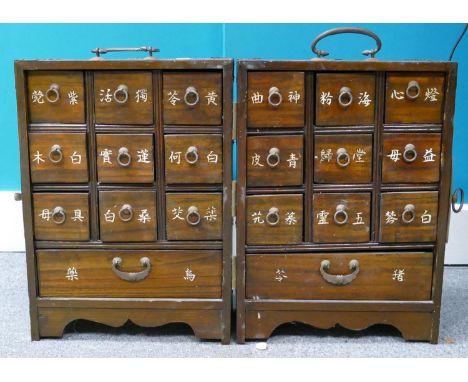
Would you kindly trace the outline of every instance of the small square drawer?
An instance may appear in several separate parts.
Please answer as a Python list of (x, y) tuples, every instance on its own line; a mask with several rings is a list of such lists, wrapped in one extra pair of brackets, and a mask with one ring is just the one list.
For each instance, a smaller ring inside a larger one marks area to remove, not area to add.
[(145, 250), (38, 250), (36, 254), (38, 271), (39, 287), (39, 296), (44, 297), (66, 297), (139, 298), (221, 298), (221, 252), (212, 250), (165, 250), (161, 251)]
[(246, 256), (246, 296), (250, 299), (349, 300), (400, 300), (404, 301), (431, 300), (433, 254), (429, 252), (391, 252), (389, 253), (327, 253), (305, 254), (282, 254), (250, 255)]
[(438, 191), (430, 191), (428, 192), (394, 192), (382, 193), (380, 203), (380, 242), (434, 242), (436, 238), (438, 207)]
[(396, 134), (386, 133), (383, 136), (382, 180), (385, 183), (434, 183), (439, 181), (441, 153), (441, 134), (437, 133), (400, 133)]
[(165, 125), (220, 125), (222, 122), (222, 108), (223, 104), (222, 85), (222, 75), (218, 72), (165, 72), (163, 75), (163, 119)]
[(152, 183), (154, 179), (154, 166), (153, 135), (151, 134), (96, 134), (96, 141), (97, 147), (96, 152), (98, 181), (101, 183)]
[(325, 74), (317, 74), (316, 81), (316, 124), (319, 126), (339, 126), (370, 125), (374, 125), (375, 97), (375, 74), (349, 73), (327, 73)]
[(304, 127), (304, 106), (305, 102), (304, 81), (304, 72), (249, 72), (248, 76), (247, 111), (247, 119), (248, 127)]
[(34, 193), (33, 198), (34, 224), (34, 236), (36, 240), (84, 241), (89, 240), (89, 198), (87, 193)]
[(299, 185), (303, 184), (303, 144), (304, 139), (302, 135), (286, 135), (282, 136), (251, 136), (247, 137), (247, 186), (276, 186)]
[(166, 231), (168, 240), (222, 240), (223, 217), (222, 204), (222, 193), (206, 193), (202, 194), (192, 193), (168, 193), (166, 196)]
[(372, 180), (372, 160), (373, 156), (372, 149), (373, 146), (372, 141), (373, 136), (370, 134), (350, 134), (346, 135), (336, 134), (331, 135), (315, 135), (314, 164), (314, 183), (370, 183)]
[(299, 194), (281, 194), (277, 195), (253, 195), (247, 196), (246, 218), (247, 224), (246, 241), (248, 245), (279, 244), (295, 244), (303, 242), (303, 195)]
[(29, 148), (31, 179), (32, 183), (83, 183), (88, 182), (88, 167), (86, 137), (86, 133), (29, 133)]
[(82, 72), (66, 71), (36, 71), (28, 73), (27, 78), (28, 103), (29, 119), (29, 123), (50, 123), (81, 124), (85, 123), (85, 98), (84, 78)]
[(386, 86), (386, 100), (385, 123), (390, 124), (431, 123), (442, 123), (445, 86), (445, 78), (443, 74), (435, 73), (392, 73), (387, 75)]
[(152, 73), (144, 71), (135, 72), (125, 71), (121, 72), (117, 71), (108, 71), (106, 72), (95, 72), (94, 77), (95, 117), (97, 124), (120, 124), (149, 125), (153, 123), (153, 94)]
[(181, 135), (165, 135), (165, 171), (166, 183), (171, 184), (200, 183), (222, 183), (223, 167), (222, 148), (222, 136), (217, 134), (215, 135), (205, 135), (191, 134)]
[(157, 237), (156, 191), (99, 191), (99, 204), (100, 236), (102, 241), (107, 242), (114, 242), (127, 241), (131, 242), (150, 241), (156, 241)]
[(371, 212), (371, 193), (315, 193), (313, 196), (313, 215), (314, 219), (313, 230), (313, 241), (316, 243), (339, 243), (368, 242), (370, 238)]

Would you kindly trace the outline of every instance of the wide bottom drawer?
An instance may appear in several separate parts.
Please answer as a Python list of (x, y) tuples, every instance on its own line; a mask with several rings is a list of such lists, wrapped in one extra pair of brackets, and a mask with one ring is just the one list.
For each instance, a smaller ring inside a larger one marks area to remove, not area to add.
[(39, 293), (41, 297), (136, 297), (159, 298), (221, 298), (221, 252), (212, 250), (189, 250), (185, 251), (167, 250), (163, 251), (145, 250), (121, 250), (117, 251), (101, 250), (40, 250), (36, 252), (39, 282)]
[(431, 296), (433, 257), (431, 252), (416, 252), (394, 253), (334, 253), (312, 254), (287, 254), (247, 255), (246, 262), (246, 298), (251, 299), (303, 299), (326, 300), (429, 300)]

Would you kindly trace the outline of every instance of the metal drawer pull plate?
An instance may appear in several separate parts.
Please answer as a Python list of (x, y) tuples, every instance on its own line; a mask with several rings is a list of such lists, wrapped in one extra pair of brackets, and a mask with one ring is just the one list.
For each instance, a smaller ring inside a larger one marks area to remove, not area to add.
[(192, 107), (198, 104), (199, 100), (200, 100), (198, 92), (196, 88), (192, 86), (191, 86), (187, 88), (184, 97), (184, 102), (185, 102), (187, 106)]
[(117, 88), (114, 93), (114, 98), (117, 103), (121, 104), (125, 104), (128, 100), (129, 97), (128, 88), (126, 85), (122, 84), (120, 84)]
[(192, 165), (196, 163), (197, 162), (199, 158), (198, 151), (197, 147), (193, 146), (189, 146), (185, 154), (185, 158), (186, 162)]
[(266, 219), (267, 223), (271, 226), (275, 226), (279, 224), (280, 220), (280, 216), (279, 209), (276, 207), (271, 207), (269, 210), (268, 214), (266, 215)]
[(124, 147), (120, 147), (118, 152), (117, 159), (118, 164), (123, 167), (128, 167), (131, 163), (131, 156), (129, 152), (128, 148)]
[(129, 222), (133, 217), (133, 210), (131, 205), (129, 204), (123, 204), (119, 211), (119, 218), (124, 222)]
[(112, 269), (115, 274), (121, 279), (125, 281), (140, 281), (144, 279), (149, 275), (151, 268), (151, 263), (149, 257), (142, 257), (140, 260), (140, 265), (144, 270), (137, 272), (124, 272), (120, 270), (121, 265), (123, 260), (119, 257), (115, 257), (112, 261)]
[(58, 206), (54, 208), (52, 215), (52, 220), (55, 224), (60, 225), (64, 223), (66, 219), (66, 214), (64, 208), (60, 206)]
[(282, 96), (277, 87), (272, 87), (269, 89), (269, 93), (268, 100), (269, 104), (274, 107), (279, 107), (282, 102)]
[(352, 104), (353, 100), (353, 96), (350, 88), (346, 87), (342, 87), (339, 94), (338, 98), (338, 102), (341, 107), (346, 108), (350, 106)]
[(331, 264), (329, 260), (322, 260), (320, 267), (320, 272), (324, 280), (331, 284), (336, 285), (346, 285), (352, 282), (357, 276), (360, 270), (359, 265), (359, 261), (354, 259), (349, 262), (349, 268), (352, 273), (345, 275), (332, 275), (328, 273)]
[(344, 148), (339, 148), (336, 152), (336, 162), (338, 166), (342, 167), (346, 167), (350, 164), (351, 158), (346, 149)]
[(46, 90), (45, 96), (48, 102), (51, 103), (56, 103), (58, 102), (60, 98), (59, 85), (55, 83), (53, 83), (53, 85), (52, 83), (47, 91)]
[(201, 216), (196, 206), (190, 206), (188, 209), (186, 218), (186, 222), (190, 225), (193, 226), (197, 226), (201, 221)]
[(63, 152), (61, 146), (57, 144), (54, 144), (51, 148), (49, 152), (48, 157), (51, 162), (55, 164), (62, 162), (63, 158)]
[[(464, 201), (464, 190), (461, 188), (457, 188), (452, 195), (451, 201), (452, 211), (455, 213), (459, 213), (463, 209)], [(460, 203), (458, 208), (455, 207), (455, 205), (458, 199), (458, 193), (460, 196)]]
[(401, 216), (402, 220), (405, 224), (408, 224), (414, 221), (416, 216), (415, 206), (412, 204), (407, 204), (404, 208), (404, 210)]
[(273, 168), (279, 165), (280, 163), (280, 151), (278, 148), (274, 147), (272, 148), (270, 148), (269, 153), (266, 159), (266, 161), (269, 167)]
[(403, 158), (405, 162), (410, 163), (414, 162), (416, 160), (417, 156), (417, 152), (415, 146), (412, 144), (410, 143), (405, 146), (405, 149), (403, 153)]
[(338, 225), (343, 225), (347, 223), (348, 221), (348, 214), (346, 211), (346, 207), (344, 204), (340, 204), (336, 206), (336, 210), (334, 216), (334, 222)]
[(406, 95), (408, 99), (414, 100), (418, 98), (420, 94), (420, 86), (418, 82), (414, 80), (413, 80), (409, 82), (406, 91)]

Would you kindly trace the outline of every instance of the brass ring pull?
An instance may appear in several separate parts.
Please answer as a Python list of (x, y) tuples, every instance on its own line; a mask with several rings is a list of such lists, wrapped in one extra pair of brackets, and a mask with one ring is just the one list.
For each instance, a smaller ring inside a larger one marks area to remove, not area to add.
[(266, 161), (269, 167), (273, 168), (279, 165), (280, 163), (280, 151), (278, 148), (274, 147), (272, 148), (270, 148), (269, 153), (266, 159)]
[(123, 204), (118, 213), (120, 219), (124, 222), (129, 222), (133, 217), (133, 210), (130, 204)]
[(406, 97), (412, 100), (414, 100), (418, 98), (420, 94), (420, 86), (418, 82), (414, 80), (413, 80), (409, 82), (406, 91)]
[(129, 281), (131, 282), (136, 281), (140, 281), (144, 279), (149, 275), (151, 268), (151, 263), (149, 257), (142, 257), (140, 260), (140, 264), (143, 270), (139, 272), (124, 272), (119, 268), (121, 268), (122, 260), (119, 256), (112, 259), (112, 269), (115, 274), (121, 279), (125, 281)]
[(66, 214), (64, 208), (60, 206), (58, 206), (54, 208), (52, 215), (52, 220), (55, 224), (60, 225), (64, 223), (66, 219)]
[(412, 144), (410, 143), (405, 146), (405, 149), (402, 156), (403, 156), (404, 161), (408, 163), (411, 163), (415, 161), (417, 157), (417, 152), (415, 146)]
[(186, 162), (192, 165), (196, 163), (199, 159), (198, 151), (197, 147), (193, 146), (190, 146), (187, 150), (185, 154), (185, 158)]
[(346, 207), (344, 204), (340, 204), (336, 206), (336, 210), (334, 216), (334, 222), (338, 225), (342, 225), (347, 223), (348, 221), (348, 214), (346, 211)]
[(350, 88), (348, 87), (342, 87), (339, 94), (338, 98), (338, 102), (341, 107), (346, 108), (350, 106), (352, 104), (353, 100), (353, 96)]
[(356, 278), (360, 270), (359, 264), (358, 260), (353, 259), (349, 263), (349, 268), (352, 273), (345, 275), (332, 275), (328, 273), (331, 265), (329, 260), (322, 260), (320, 267), (320, 272), (324, 280), (331, 284), (340, 286), (349, 284)]
[(125, 147), (121, 147), (118, 152), (117, 159), (118, 164), (123, 167), (128, 167), (131, 163), (131, 156), (127, 148)]
[(122, 84), (120, 84), (115, 91), (113, 96), (114, 96), (115, 101), (120, 104), (125, 104), (128, 100), (129, 97), (128, 88), (126, 85)]
[(54, 144), (49, 152), (48, 157), (51, 162), (57, 164), (63, 161), (63, 154), (61, 146), (57, 144)]
[[(461, 188), (457, 188), (452, 195), (451, 201), (452, 211), (455, 213), (459, 213), (463, 209), (464, 201), (464, 190)], [(459, 193), (460, 197), (460, 203), (458, 208), (455, 207), (458, 197), (457, 197)]]
[(269, 93), (268, 100), (269, 104), (274, 107), (278, 107), (282, 102), (282, 96), (277, 87), (272, 87), (269, 89)]
[(415, 206), (412, 204), (407, 204), (404, 208), (404, 210), (401, 216), (403, 223), (408, 224), (412, 223), (415, 219), (416, 215)]
[(338, 166), (342, 167), (346, 167), (350, 164), (351, 158), (346, 149), (344, 148), (339, 148), (336, 152), (336, 162)]
[(197, 226), (201, 221), (201, 216), (196, 206), (190, 206), (187, 213), (186, 220), (187, 223), (192, 226)]
[(54, 103), (58, 102), (60, 98), (59, 85), (55, 83), (54, 83), (50, 85), (49, 89), (45, 92), (45, 96), (48, 102), (50, 103)]
[(279, 224), (280, 220), (280, 218), (279, 209), (275, 207), (271, 207), (269, 210), (268, 214), (266, 216), (266, 222), (271, 226), (275, 226)]
[(187, 106), (192, 107), (199, 103), (199, 99), (200, 100), (198, 92), (196, 88), (192, 86), (191, 86), (187, 88), (184, 97), (184, 102), (185, 102)]

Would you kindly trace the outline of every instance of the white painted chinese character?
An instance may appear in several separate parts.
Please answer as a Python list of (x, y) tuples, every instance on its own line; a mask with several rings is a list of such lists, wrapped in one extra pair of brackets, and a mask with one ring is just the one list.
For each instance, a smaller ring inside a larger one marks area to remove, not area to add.
[(138, 221), (143, 224), (147, 224), (145, 223), (151, 221), (151, 218), (149, 214), (147, 209), (142, 209), (140, 215), (139, 213)]
[(427, 212), (429, 211), (425, 210), (421, 217), (422, 224), (430, 224), (432, 219), (432, 215)]
[(210, 91), (207, 96), (204, 97), (207, 98), (207, 105), (213, 105), (217, 106), (216, 100), (218, 96), (215, 91)]
[(287, 212), (286, 211), (285, 223), (288, 225), (295, 225), (297, 222), (297, 220), (295, 212), (291, 211)]
[(275, 273), (275, 280), (279, 282), (282, 282), (283, 280), (288, 278), (284, 269), (277, 269)]
[(203, 218), (210, 222), (218, 220), (217, 219), (217, 211), (215, 207), (213, 206), (206, 208), (206, 212)]
[(171, 153), (169, 157), (170, 162), (173, 163), (180, 164), (181, 156), (181, 152), (175, 152), (171, 151)]
[(292, 103), (296, 103), (296, 105), (301, 97), (300, 92), (299, 94), (296, 90), (294, 91), (289, 91), (288, 98), (289, 102)]
[(32, 93), (32, 102), (35, 103), (42, 104), (45, 102), (44, 99), (44, 95), (42, 91), (38, 90), (34, 90)]
[(169, 97), (168, 99), (169, 103), (173, 106), (175, 106), (178, 101), (180, 101), (180, 98), (177, 97), (178, 93), (176, 90), (172, 90), (174, 91), (168, 93)]
[(186, 267), (184, 279), (185, 280), (192, 282), (195, 280), (196, 276), (191, 269), (187, 268)]
[(38, 215), (44, 220), (49, 221), (51, 217), (52, 214), (51, 213), (49, 209), (43, 209), (41, 213)]
[(253, 93), (251, 97), (252, 103), (254, 104), (258, 104), (263, 102), (263, 95), (261, 94), (257, 91), (258, 92)]
[(111, 212), (112, 211), (108, 209), (104, 215), (106, 223), (107, 222), (113, 223), (115, 220), (115, 213)]
[(216, 154), (212, 151), (209, 151), (211, 152), (207, 155), (207, 159), (208, 163), (215, 163), (215, 165), (218, 161), (218, 155)]
[(71, 219), (74, 221), (78, 221), (83, 222), (84, 220), (84, 215), (83, 217), (81, 209), (75, 209), (74, 211), (74, 215)]
[(327, 221), (328, 215), (329, 217), (329, 212), (325, 211), (326, 210), (322, 210), (317, 214), (318, 224), (321, 225), (329, 224), (329, 222)]
[(398, 149), (392, 149), (390, 154), (386, 155), (393, 161), (396, 162), (399, 160), (400, 160), (400, 156), (402, 155), (399, 151)]
[(177, 208), (173, 208), (172, 211), (173, 216), (172, 220), (178, 219), (181, 220), (186, 220), (180, 215), (183, 213), (183, 209), (179, 206)]
[(297, 161), (299, 159), (294, 153), (290, 153), (289, 159), (287, 159), (287, 161), (289, 165), (290, 168), (294, 168), (295, 170)]
[(100, 156), (103, 157), (103, 163), (107, 163), (112, 164), (111, 160), (112, 150), (110, 150), (107, 148), (105, 148), (102, 152), (101, 150)]
[(425, 93), (425, 101), (433, 102), (437, 102), (438, 101), (437, 97), (439, 94), (440, 93), (436, 90), (438, 89), (434, 87), (435, 88), (427, 88), (427, 89)]
[(252, 166), (260, 167), (264, 167), (264, 165), (260, 163), (261, 156), (259, 154), (255, 153), (252, 157)]
[(69, 267), (67, 270), (66, 276), (64, 277), (70, 281), (78, 280), (78, 272), (75, 267)]
[(424, 159), (423, 162), (434, 162), (435, 160), (436, 155), (437, 154), (433, 153), (433, 148), (428, 148), (430, 149), (425, 149), (425, 154), (423, 156)]
[(393, 275), (392, 279), (397, 281), (400, 282), (404, 282), (405, 280), (405, 270), (403, 269), (395, 269), (393, 273)]
[(386, 224), (392, 224), (398, 220), (397, 216), (395, 212), (396, 211), (386, 211), (385, 218), (386, 216)]
[(69, 104), (72, 105), (77, 105), (78, 103), (78, 99), (79, 97), (77, 93), (73, 90), (69, 91), (71, 92), (68, 92)]
[(364, 92), (360, 92), (358, 98), (359, 100), (358, 105), (362, 105), (361, 104), (367, 107), (371, 104), (372, 100), (371, 101), (370, 96), (365, 90)]
[(322, 149), (320, 153), (320, 163), (324, 162), (325, 161), (329, 162), (332, 160), (333, 156), (332, 150), (330, 149)]
[(404, 99), (404, 92), (402, 91), (393, 90), (391, 94), (391, 98), (394, 99), (400, 100)]
[(39, 151), (35, 151), (37, 152), (34, 155), (33, 162), (37, 162), (37, 164), (41, 164), (39, 163), (44, 162), (46, 161), (42, 158), (43, 154), (42, 155)]
[(147, 89), (138, 89), (137, 91), (136, 89), (135, 98), (136, 102), (139, 103), (140, 101), (146, 103), (148, 99), (148, 93)]
[(151, 163), (149, 160), (149, 154), (148, 149), (145, 148), (137, 151), (137, 155), (138, 159), (137, 162), (144, 163)]
[(81, 154), (80, 154), (75, 151), (74, 151), (72, 155), (70, 157), (72, 164), (81, 164), (81, 160), (82, 158)]
[(327, 104), (326, 105), (330, 106), (332, 101), (333, 97), (330, 92), (322, 92), (320, 96), (320, 103), (323, 105)]
[(112, 102), (112, 96), (111, 89), (106, 89), (108, 90), (101, 89), (99, 94), (100, 100), (101, 103), (105, 102), (108, 103)]
[(363, 212), (358, 212), (356, 213), (355, 222), (351, 223), (354, 225), (361, 225), (365, 224), (365, 223), (362, 216)]
[(253, 219), (252, 220), (253, 224), (264, 224), (264, 219), (262, 217), (262, 213), (259, 211), (252, 213), (252, 215), (251, 215)]
[(363, 148), (357, 148), (354, 154), (353, 155), (353, 160), (357, 163), (364, 163), (363, 156), (367, 154), (366, 153)]

